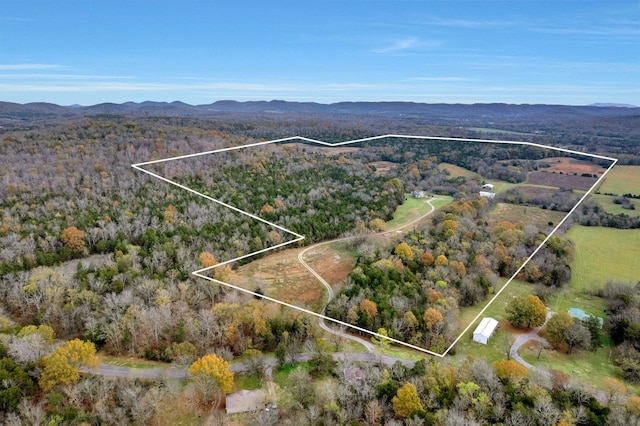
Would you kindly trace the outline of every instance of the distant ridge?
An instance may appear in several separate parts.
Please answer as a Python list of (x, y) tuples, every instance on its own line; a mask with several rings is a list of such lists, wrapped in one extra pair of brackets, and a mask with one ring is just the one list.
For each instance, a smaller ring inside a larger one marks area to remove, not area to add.
[(341, 102), (330, 104), (324, 104), (312, 102), (291, 102), (282, 100), (241, 102), (230, 100), (220, 100), (210, 104), (190, 105), (179, 101), (167, 102), (144, 101), (140, 103), (132, 102), (120, 103), (104, 103), (88, 106), (62, 106), (43, 102), (20, 104), (0, 101), (0, 123), (18, 123), (37, 118), (46, 119), (65, 117), (103, 115), (188, 117), (205, 117), (231, 113), (242, 114), (275, 114), (273, 113), (312, 115), (345, 115), (380, 116), (400, 118), (425, 118), (442, 123), (481, 121), (485, 122), (509, 120), (513, 122), (535, 120), (550, 118), (577, 118), (640, 115), (640, 108), (630, 105), (608, 104), (595, 104), (587, 106), (567, 106), (563, 105), (527, 104), (516, 105), (499, 103), (487, 104), (433, 104), (409, 102)]
[(638, 106), (636, 105), (628, 104), (608, 103), (593, 103), (595, 104), (591, 104), (588, 106), (601, 107), (609, 107), (628, 108), (638, 108)]

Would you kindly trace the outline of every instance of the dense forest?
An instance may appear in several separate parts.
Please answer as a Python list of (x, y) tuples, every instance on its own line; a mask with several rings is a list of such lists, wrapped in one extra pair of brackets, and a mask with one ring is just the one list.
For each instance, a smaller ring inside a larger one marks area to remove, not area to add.
[[(451, 136), (473, 136), (473, 131), (449, 125), (365, 117), (288, 117), (277, 121), (273, 116), (155, 117), (111, 115), (47, 117), (24, 121), (6, 118), (0, 141), (0, 415), (5, 424), (147, 424), (157, 420), (163, 403), (183, 397), (182, 389), (170, 380), (138, 381), (82, 376), (56, 381), (50, 364), (62, 357), (81, 354), (90, 346), (106, 354), (135, 356), (184, 366), (212, 352), (227, 362), (252, 353), (274, 352), (284, 365), (300, 352), (314, 352), (314, 370), (292, 373), (291, 394), (278, 412), (246, 420), (258, 424), (412, 424), (466, 424), (494, 422), (509, 424), (554, 424), (563, 419), (570, 424), (622, 424), (640, 414), (636, 407), (615, 399), (606, 408), (584, 391), (570, 387), (566, 378), (557, 374), (549, 381), (529, 381), (512, 368), (474, 360), (455, 370), (421, 362), (411, 369), (370, 364), (353, 367), (366, 370), (358, 382), (344, 374), (347, 365), (329, 363), (326, 337), (310, 317), (192, 277), (190, 271), (287, 241), (291, 236), (131, 169), (133, 163), (235, 146), (295, 133), (328, 141), (341, 141), (390, 131)], [(455, 201), (432, 216), (431, 224), (408, 233), (389, 250), (362, 245), (357, 266), (326, 311), (330, 316), (438, 351), (449, 345), (457, 328), (457, 309), (481, 302), (495, 292), (499, 277), (510, 276), (545, 236), (537, 227), (503, 221), (489, 227), (486, 217), (491, 202), (476, 195), (483, 182), (481, 177), (458, 178), (437, 167), (442, 161), (465, 167), (484, 177), (519, 183), (550, 153), (537, 149), (454, 142), (423, 143), (395, 138), (384, 142), (355, 145), (336, 154), (302, 142), (276, 145), (144, 166), (150, 170), (306, 236), (305, 244), (346, 235), (365, 235), (382, 228), (409, 191), (429, 188), (430, 193), (451, 195)], [(561, 287), (570, 277), (571, 242), (555, 236), (526, 269), (521, 277), (544, 288)], [(636, 378), (636, 355), (632, 324), (613, 319), (611, 325), (621, 346), (618, 358), (626, 378)], [(504, 202), (537, 205), (544, 202), (562, 211), (575, 195), (560, 189), (544, 199), (525, 199), (515, 191), (507, 192)], [(611, 295), (612, 309), (624, 317), (635, 309), (633, 294)], [(584, 207), (580, 221), (612, 221), (591, 204)], [(215, 270), (219, 279), (229, 280), (238, 264)], [(374, 166), (378, 161), (394, 164), (383, 172)], [(414, 401), (413, 408), (403, 408), (403, 396)], [(537, 142), (550, 135), (530, 135)]]

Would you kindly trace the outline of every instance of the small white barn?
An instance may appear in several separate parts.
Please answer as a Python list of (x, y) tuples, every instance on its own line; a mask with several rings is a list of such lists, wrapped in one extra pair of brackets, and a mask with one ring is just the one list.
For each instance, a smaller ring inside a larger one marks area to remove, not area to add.
[(486, 190), (492, 191), (494, 187), (494, 185), (489, 183), (482, 185), (483, 190), (484, 189), (488, 189)]
[(489, 339), (493, 334), (497, 328), (498, 324), (498, 321), (489, 317), (483, 318), (473, 334), (473, 341), (487, 345)]
[(491, 199), (495, 198), (496, 194), (496, 193), (484, 191), (480, 191), (479, 194), (482, 198), (483, 197)]

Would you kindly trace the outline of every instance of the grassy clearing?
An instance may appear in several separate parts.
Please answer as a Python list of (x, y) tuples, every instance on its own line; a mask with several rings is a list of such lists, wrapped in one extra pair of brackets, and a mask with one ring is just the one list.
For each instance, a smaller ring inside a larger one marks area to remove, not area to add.
[(128, 356), (114, 356), (98, 353), (97, 357), (100, 363), (117, 366), (132, 368), (144, 369), (161, 368), (168, 368), (170, 364), (154, 361), (145, 360), (140, 358)]
[(589, 199), (597, 202), (606, 212), (617, 215), (620, 214), (625, 214), (629, 216), (635, 217), (640, 216), (640, 200), (635, 199), (631, 199), (631, 203), (635, 205), (636, 210), (630, 210), (622, 208), (622, 206), (613, 202), (615, 197), (601, 194), (590, 194)]
[(468, 169), (449, 163), (438, 163), (438, 170), (444, 170), (448, 171), (451, 177), (460, 177), (458, 176), (467, 177), (476, 177), (480, 175)]
[(576, 307), (584, 310), (587, 314), (603, 318), (605, 317), (606, 301), (602, 298), (581, 292), (588, 289), (575, 289), (567, 288), (556, 292), (550, 299), (547, 304), (550, 310), (557, 312), (567, 312), (569, 308)]
[[(405, 194), (406, 201), (396, 209), (393, 219), (385, 223), (385, 229), (392, 230), (408, 223), (429, 212), (431, 209), (430, 205), (427, 203), (426, 198), (420, 199), (413, 198), (410, 194)], [(437, 195), (435, 200), (432, 203), (436, 209), (451, 202), (453, 198), (449, 196)]]
[[(576, 350), (570, 356), (564, 353), (549, 349), (543, 351), (539, 360), (537, 360), (537, 351), (533, 345), (526, 345), (521, 348), (519, 352), (522, 357), (528, 362), (536, 366), (547, 369), (554, 369), (562, 371), (570, 375), (572, 379), (576, 380), (587, 386), (595, 390), (602, 390), (604, 387), (604, 379), (611, 377), (616, 377), (616, 370), (612, 360), (612, 348), (606, 344), (594, 352), (590, 351)], [(637, 392), (638, 386), (632, 386), (629, 390), (634, 394)]]
[(263, 382), (255, 377), (244, 374), (240, 374), (236, 373), (234, 376), (234, 386), (232, 392), (236, 392), (240, 390), (254, 390), (259, 389), (263, 386)]
[(570, 288), (580, 291), (601, 288), (607, 281), (622, 281), (634, 284), (640, 281), (638, 262), (640, 255), (640, 230), (622, 230), (610, 228), (574, 226), (566, 235), (575, 242), (575, 257), (572, 267), (572, 278), (570, 282)]
[(640, 193), (640, 166), (615, 166), (606, 176), (604, 181), (599, 188), (599, 192), (606, 193), (612, 193), (620, 195), (627, 193), (637, 194)]
[(546, 209), (530, 206), (523, 206), (504, 203), (497, 203), (492, 209), (489, 215), (488, 222), (492, 225), (502, 221), (509, 221), (515, 224), (519, 222), (535, 225), (538, 229), (548, 233), (565, 217), (567, 213), (563, 212)]
[(273, 371), (273, 381), (281, 388), (286, 388), (288, 385), (288, 378), (290, 373), (300, 367), (301, 368), (310, 371), (312, 366), (306, 361), (304, 362), (299, 362), (291, 364), (286, 364), (280, 368), (275, 368)]

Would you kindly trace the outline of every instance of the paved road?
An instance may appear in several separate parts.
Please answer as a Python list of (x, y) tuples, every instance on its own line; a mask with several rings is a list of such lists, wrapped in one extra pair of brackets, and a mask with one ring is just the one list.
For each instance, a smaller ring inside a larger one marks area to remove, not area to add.
[[(184, 379), (190, 377), (186, 368), (151, 368), (147, 369), (101, 364), (97, 368), (85, 369), (79, 370), (83, 373), (113, 377), (136, 379)], [(379, 363), (390, 366), (399, 361), (409, 369), (415, 365), (414, 361), (409, 360), (386, 355), (378, 355), (367, 352), (351, 353), (344, 353), (340, 352), (331, 354), (335, 361), (347, 360), (353, 362), (366, 362)], [(269, 371), (279, 364), (275, 357), (267, 357), (265, 360), (265, 369)], [(310, 353), (296, 354), (293, 358), (295, 362), (309, 361), (314, 355)], [(242, 362), (230, 364), (230, 371), (238, 373), (246, 371), (246, 367)]]

